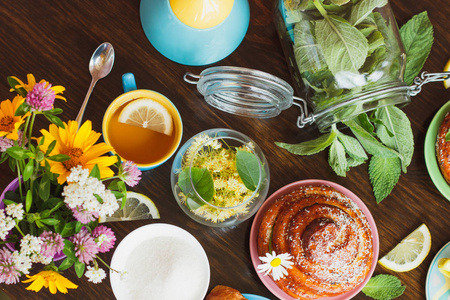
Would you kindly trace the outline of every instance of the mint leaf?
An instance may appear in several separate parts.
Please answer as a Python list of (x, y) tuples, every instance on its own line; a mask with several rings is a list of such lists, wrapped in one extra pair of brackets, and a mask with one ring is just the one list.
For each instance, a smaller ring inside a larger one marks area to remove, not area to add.
[(422, 68), (431, 50), (433, 42), (433, 27), (429, 19), (426, 10), (420, 14), (416, 15), (400, 28), (400, 34), (406, 54), (406, 66), (404, 78), (405, 83), (409, 85), (413, 83), (414, 79), (418, 74)]
[(389, 106), (380, 108), (375, 111), (375, 117), (381, 121), (384, 125), (376, 124), (376, 132), (381, 141), (387, 146), (397, 151), (398, 151), (402, 164), (402, 169), (405, 174), (407, 168), (410, 164), (414, 151), (414, 140), (410, 122), (407, 116), (403, 111), (395, 106)]
[(312, 31), (314, 27), (311, 24), (309, 20), (302, 18), (299, 22), (295, 24), (294, 29), (294, 53), (297, 64), (301, 66), (301, 70), (307, 70), (310, 72), (317, 72), (326, 66), (325, 60), (321, 51), (316, 41), (316, 39)]
[(238, 173), (244, 184), (250, 191), (255, 191), (259, 181), (260, 177), (260, 168), (259, 170), (260, 163), (257, 157), (252, 153), (245, 151), (241, 150), (237, 150), (236, 157), (236, 166)]
[(338, 139), (335, 139), (332, 144), (329, 151), (329, 157), (328, 161), (330, 165), (337, 175), (344, 177), (346, 176), (346, 173), (348, 169), (346, 156), (344, 146), (340, 143)]
[(364, 35), (357, 29), (350, 24), (345, 20), (336, 16), (330, 15), (324, 15), (325, 19), (316, 21), (316, 33), (317, 41), (324, 55), (327, 64), (331, 72), (335, 75), (340, 72), (350, 72), (357, 73), (359, 68), (363, 65), (368, 54), (368, 42)]
[(290, 144), (278, 142), (275, 142), (276, 145), (280, 147), (285, 149), (290, 152), (297, 155), (310, 155), (318, 153), (326, 148), (331, 145), (336, 136), (336, 131), (332, 130), (330, 133), (323, 135), (316, 139), (304, 142), (297, 144)]
[(370, 160), (369, 167), (369, 176), (371, 183), (373, 187), (373, 192), (377, 203), (379, 203), (387, 197), (390, 193), (398, 181), (401, 173), (401, 161), (399, 157), (384, 158), (377, 156), (372, 156)]
[(364, 287), (362, 291), (365, 295), (373, 298), (379, 300), (388, 300), (396, 298), (402, 295), (406, 288), (406, 286), (402, 286), (401, 281), (396, 277), (392, 275), (385, 274), (381, 274), (371, 278)]
[(371, 14), (374, 9), (377, 8), (385, 6), (388, 2), (387, 0), (362, 0), (364, 1), (360, 1), (355, 5), (352, 8), (349, 20), (351, 24), (355, 26), (362, 22), (370, 14)]
[[(197, 192), (205, 201), (211, 201), (214, 195), (214, 185), (212, 176), (210, 172), (205, 168), (200, 168), (193, 167), (191, 170), (192, 182)], [(182, 192), (186, 195), (195, 196), (191, 183), (189, 168), (185, 168), (180, 174), (178, 180), (178, 184)]]
[(344, 147), (346, 152), (350, 157), (363, 162), (368, 158), (363, 148), (357, 139), (342, 133), (339, 133), (337, 137)]
[(374, 137), (357, 123), (353, 120), (350, 120), (343, 123), (347, 125), (358, 139), (364, 148), (368, 153), (372, 155), (377, 156), (384, 158), (394, 158), (400, 156), (397, 152), (385, 146)]

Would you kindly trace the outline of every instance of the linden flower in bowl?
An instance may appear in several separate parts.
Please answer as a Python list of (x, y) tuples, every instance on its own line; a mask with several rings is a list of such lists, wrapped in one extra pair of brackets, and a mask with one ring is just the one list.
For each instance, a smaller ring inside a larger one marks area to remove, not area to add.
[[(110, 156), (111, 147), (103, 143), (96, 143), (102, 134), (93, 131), (91, 122), (87, 121), (80, 126), (76, 121), (62, 122), (58, 115), (63, 111), (53, 106), (55, 99), (66, 100), (61, 95), (65, 89), (61, 86), (53, 86), (44, 79), (37, 83), (33, 75), (29, 74), (25, 83), (15, 77), (7, 77), (12, 91), (17, 93), (12, 101), (6, 99), (0, 103), (0, 163), (8, 162), (11, 169), (16, 178), (6, 187), (1, 196), (0, 209), (0, 239), (5, 246), (0, 248), (0, 283), (11, 284), (18, 283), (23, 275), (29, 278), (23, 283), (32, 283), (26, 288), (37, 292), (47, 286), (52, 294), (58, 291), (65, 293), (78, 286), (63, 276), (61, 272), (73, 266), (78, 277), (85, 275), (91, 283), (99, 283), (106, 277), (106, 273), (98, 264), (98, 260), (108, 266), (98, 255), (113, 249), (116, 239), (114, 233), (110, 228), (98, 224), (98, 217), (109, 216), (126, 203), (126, 185), (133, 186), (139, 182), (141, 173), (133, 162), (122, 162), (119, 156)], [(38, 136), (34, 136), (34, 126), (36, 117), (42, 115), (51, 123), (47, 129), (40, 129)], [(36, 273), (35, 264), (43, 265), (42, 272)], [(104, 181), (109, 181), (107, 187)]]
[(239, 132), (228, 129), (210, 129), (195, 135), (182, 146), (176, 156), (172, 167), (171, 180), (173, 193), (178, 203), (182, 209), (189, 217), (202, 224), (215, 227), (223, 227), (236, 225), (251, 217), (258, 209), (266, 197), (269, 186), (269, 168), (263, 152), (250, 138)]

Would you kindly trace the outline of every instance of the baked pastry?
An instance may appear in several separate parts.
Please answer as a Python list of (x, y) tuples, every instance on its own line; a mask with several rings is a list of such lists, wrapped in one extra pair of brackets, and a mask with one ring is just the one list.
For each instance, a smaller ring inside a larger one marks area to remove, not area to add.
[(230, 287), (221, 285), (217, 285), (217, 286), (213, 288), (211, 292), (206, 296), (205, 300), (246, 300), (239, 291)]
[(450, 141), (446, 141), (445, 137), (449, 130), (450, 126), (450, 112), (445, 115), (444, 119), (439, 128), (437, 137), (436, 146), (436, 151), (438, 163), (441, 171), (446, 181), (450, 184)]
[(291, 192), (274, 201), (263, 217), (258, 234), (258, 255), (262, 256), (273, 251), (277, 254), (287, 253), (292, 255), (293, 268), (287, 269), (288, 275), (274, 282), (290, 296), (299, 299), (311, 299), (334, 296), (345, 293), (353, 289), (365, 279), (371, 269), (373, 254), (371, 230), (364, 214), (353, 201), (332, 187), (326, 186), (305, 186)]

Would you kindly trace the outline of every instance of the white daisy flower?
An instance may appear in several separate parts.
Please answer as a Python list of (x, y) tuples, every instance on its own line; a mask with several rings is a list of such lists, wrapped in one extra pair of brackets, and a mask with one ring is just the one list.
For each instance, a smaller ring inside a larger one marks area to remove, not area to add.
[(289, 274), (286, 269), (292, 268), (293, 262), (291, 261), (292, 257), (289, 253), (285, 253), (278, 255), (276, 255), (275, 251), (272, 251), (272, 254), (266, 252), (266, 257), (259, 257), (263, 264), (258, 265), (257, 269), (259, 269), (258, 273), (265, 272), (264, 276), (272, 272), (272, 276), (275, 281), (280, 279)]
[(102, 282), (102, 280), (106, 277), (106, 273), (102, 268), (98, 268), (89, 266), (87, 266), (87, 271), (85, 272), (85, 276), (89, 279), (87, 280), (96, 284)]

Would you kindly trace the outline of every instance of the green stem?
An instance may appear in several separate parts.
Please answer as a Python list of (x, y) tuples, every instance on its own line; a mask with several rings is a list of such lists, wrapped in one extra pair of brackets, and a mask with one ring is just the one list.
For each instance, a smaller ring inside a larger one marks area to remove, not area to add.
[(22, 232), (17, 223), (15, 225), (16, 228), (22, 236), (23, 237), (26, 235)]
[(26, 133), (28, 130), (30, 120), (30, 116), (29, 115), (26, 119), (25, 127), (24, 128), (22, 142), (21, 141), (22, 145), (21, 144), (22, 148), (25, 146), (25, 140), (26, 140), (25, 138), (27, 133)]
[(16, 161), (16, 165), (18, 177), (16, 178), (18, 178), (19, 186), (19, 191), (20, 199), (24, 198), (23, 197), (22, 185), (21, 174), (21, 170), (19, 165), (19, 161)]
[(317, 9), (324, 18), (327, 18), (328, 16), (328, 15), (325, 9), (322, 5), (319, 0), (313, 0), (313, 3)]
[(32, 143), (31, 142), (32, 133), (33, 129), (36, 116), (36, 114), (34, 111), (32, 114), (31, 120), (31, 124), (29, 128), (28, 139), (28, 143)]
[(103, 260), (97, 255), (95, 255), (98, 260), (100, 261), (107, 267), (112, 271), (120, 274), (122, 272), (116, 271), (118, 270), (113, 269)]

